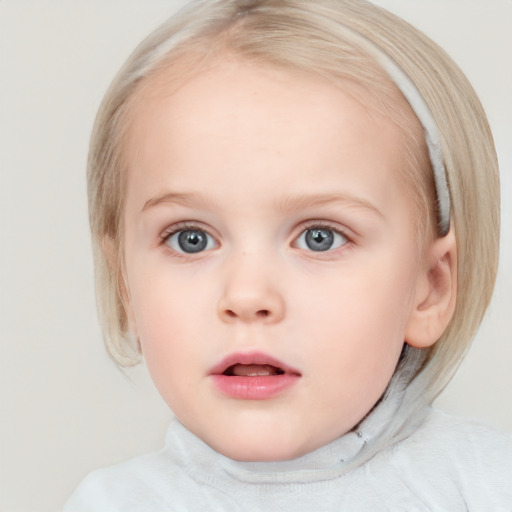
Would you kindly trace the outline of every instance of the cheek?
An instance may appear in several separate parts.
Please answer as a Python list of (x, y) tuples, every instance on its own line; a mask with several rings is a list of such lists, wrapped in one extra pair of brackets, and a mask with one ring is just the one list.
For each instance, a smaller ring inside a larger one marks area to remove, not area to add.
[[(363, 264), (333, 271), (328, 274), (306, 278), (297, 275), (292, 281), (301, 283), (288, 295), (297, 308), (303, 307), (309, 323), (325, 329), (335, 325), (341, 337), (350, 334), (357, 337), (359, 332), (395, 332), (395, 336), (405, 324), (412, 304), (414, 271), (406, 266), (386, 264), (384, 260), (379, 266), (371, 264), (367, 265)], [(349, 333), (352, 328), (355, 332)]]
[(138, 332), (142, 343), (146, 348), (148, 353), (153, 347), (160, 350), (174, 345), (174, 340), (182, 338), (185, 332), (191, 333), (198, 325), (199, 316), (198, 312), (199, 306), (196, 301), (195, 307), (191, 307), (191, 296), (195, 294), (189, 289), (185, 288), (181, 289), (178, 283), (166, 279), (161, 276), (157, 279), (147, 279), (137, 287), (133, 297), (133, 309)]
[(340, 272), (336, 278), (323, 281), (311, 280), (296, 289), (292, 296), (297, 298), (295, 303), (297, 324), (295, 334), (306, 341), (310, 339), (310, 348), (307, 358), (323, 362), (325, 369), (338, 368), (350, 373), (359, 383), (369, 379), (367, 375), (392, 374), (404, 341), (405, 330), (412, 303), (411, 275), (406, 268), (401, 272), (388, 265), (382, 265), (387, 269), (365, 268), (360, 271)]
[(144, 272), (132, 272), (131, 292), (134, 317), (144, 357), (155, 382), (162, 378), (170, 379), (178, 375), (185, 375), (187, 369), (194, 365), (200, 368), (208, 353), (205, 337), (210, 333), (215, 321), (215, 304), (212, 294), (213, 285), (207, 274), (199, 278), (183, 270), (177, 272), (171, 271), (165, 259), (156, 258), (144, 265)]
[(149, 372), (156, 387), (164, 399), (173, 411), (177, 406), (176, 400), (182, 397), (195, 392), (198, 381), (194, 377), (201, 368), (201, 360), (199, 349), (201, 345), (198, 333), (197, 310), (192, 315), (192, 308), (184, 307), (183, 299), (178, 293), (168, 292), (166, 288), (153, 289), (144, 293), (145, 297), (141, 297), (140, 308), (135, 307), (135, 317), (138, 328), (142, 353)]

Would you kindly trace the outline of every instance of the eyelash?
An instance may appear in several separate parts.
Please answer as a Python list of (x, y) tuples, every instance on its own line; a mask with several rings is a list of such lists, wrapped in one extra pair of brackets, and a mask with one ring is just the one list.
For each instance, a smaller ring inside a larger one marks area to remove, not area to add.
[(352, 241), (346, 230), (338, 226), (335, 226), (327, 222), (323, 221), (307, 221), (305, 225), (301, 229), (300, 234), (307, 230), (312, 229), (324, 229), (332, 231), (337, 234), (347, 239), (347, 241)]
[(347, 250), (353, 243), (353, 238), (346, 232), (348, 231), (324, 221), (310, 221), (301, 227), (301, 229), (298, 235), (294, 237), (294, 242), (295, 244), (306, 231), (315, 229), (332, 231), (335, 234), (346, 240), (340, 247), (323, 251), (306, 251), (312, 253), (319, 257), (326, 258), (340, 250)]
[[(323, 252), (308, 251), (324, 257), (328, 254), (336, 251), (339, 249), (346, 249), (346, 246), (352, 245), (353, 241), (351, 236), (347, 234), (347, 231), (337, 226), (336, 227), (329, 223), (321, 221), (310, 221), (302, 225), (298, 234), (294, 236), (293, 240), (294, 244), (306, 231), (314, 229), (321, 229), (328, 230), (344, 238), (347, 241), (339, 248)], [(189, 230), (194, 231), (202, 231), (215, 240), (216, 238), (210, 231), (198, 223), (188, 222), (183, 222), (172, 226), (163, 232), (160, 236), (160, 244), (165, 245), (173, 235), (175, 235), (180, 232)], [(194, 254), (178, 252), (173, 250), (169, 247), (170, 250), (179, 257), (189, 257), (194, 256)]]
[(215, 235), (212, 235), (210, 231), (199, 223), (187, 222), (181, 222), (168, 228), (160, 235), (160, 239), (161, 243), (165, 244), (172, 236), (182, 231), (188, 231), (186, 230), (195, 231), (202, 231), (210, 236), (215, 239)]

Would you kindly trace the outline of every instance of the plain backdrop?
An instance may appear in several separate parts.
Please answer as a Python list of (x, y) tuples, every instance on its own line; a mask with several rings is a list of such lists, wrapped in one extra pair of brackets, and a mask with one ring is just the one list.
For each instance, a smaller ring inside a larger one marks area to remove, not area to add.
[[(141, 38), (184, 3), (180, 0), (0, 0), (0, 245), (0, 296), (1, 334), (0, 383), (0, 511), (57, 511), (86, 472), (160, 447), (170, 414), (151, 384), (143, 366), (123, 374), (106, 356), (96, 319), (84, 173), (89, 134), (98, 104), (114, 73)], [(512, 156), (511, 152), (512, 86), (512, 1), (506, 0), (380, 0), (376, 2), (415, 24), (447, 50), (467, 74), (480, 95), (494, 132), (501, 164), (503, 211), (501, 266), (494, 301), (470, 353), (448, 390), (438, 399), (437, 406), (449, 412), (473, 417), (512, 431), (512, 333)]]

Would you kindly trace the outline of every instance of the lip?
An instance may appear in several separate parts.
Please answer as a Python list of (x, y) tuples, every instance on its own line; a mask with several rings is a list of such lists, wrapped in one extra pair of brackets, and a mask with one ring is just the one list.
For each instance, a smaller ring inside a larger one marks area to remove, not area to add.
[[(234, 353), (227, 356), (212, 368), (209, 375), (215, 387), (222, 393), (232, 398), (247, 400), (264, 400), (269, 399), (281, 394), (298, 382), (301, 375), (298, 370), (271, 356), (260, 352), (251, 352), (249, 353)], [(226, 369), (235, 364), (250, 365), (270, 365), (281, 369), (283, 373), (272, 375), (244, 376), (226, 375), (223, 373)]]

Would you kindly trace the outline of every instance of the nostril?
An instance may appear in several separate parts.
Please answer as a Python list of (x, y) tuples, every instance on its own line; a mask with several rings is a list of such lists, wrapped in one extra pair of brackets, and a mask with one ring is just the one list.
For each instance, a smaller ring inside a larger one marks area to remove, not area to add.
[[(268, 310), (260, 310), (256, 311), (255, 316), (258, 318), (266, 318), (270, 316), (271, 316), (271, 312)], [(237, 318), (239, 315), (231, 309), (224, 310), (226, 315), (231, 318)]]

